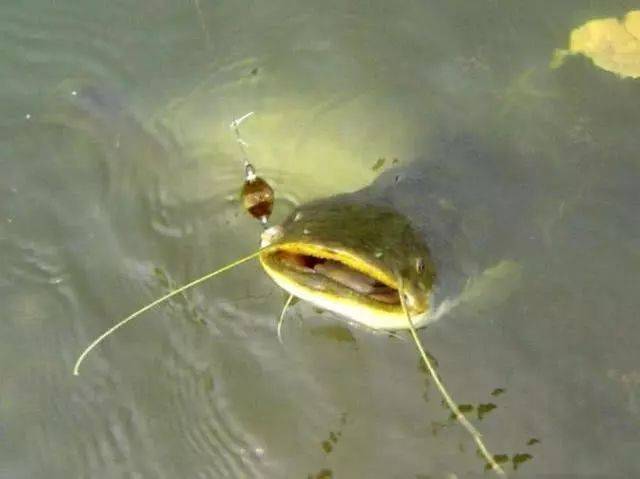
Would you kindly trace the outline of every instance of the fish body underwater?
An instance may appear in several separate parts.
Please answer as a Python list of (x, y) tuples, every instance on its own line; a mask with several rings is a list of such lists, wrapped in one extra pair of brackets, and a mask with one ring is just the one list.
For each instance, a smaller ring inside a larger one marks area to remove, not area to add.
[(409, 328), (399, 297), (401, 289), (415, 325), (419, 327), (437, 319), (458, 304), (486, 292), (489, 277), (493, 282), (491, 288), (507, 291), (517, 284), (518, 269), (514, 244), (530, 242), (529, 227), (520, 221), (535, 175), (526, 174), (524, 169), (500, 170), (494, 157), (469, 140), (454, 140), (440, 146), (429, 159), (416, 161), (406, 168), (393, 168), (385, 172), (371, 185), (361, 190), (314, 201), (298, 206), (282, 223), (264, 231), (261, 245), (266, 248), (260, 256), (261, 264), (269, 276), (281, 287), (293, 295), (373, 329), (398, 330)]
[[(480, 434), (461, 412), (442, 384), (415, 331), (468, 299), (484, 295), (483, 276), (493, 279), (502, 277), (504, 260), (513, 252), (506, 246), (519, 243), (522, 232), (518, 220), (526, 206), (525, 195), (515, 194), (517, 190), (528, 191), (532, 177), (499, 168), (494, 154), (485, 151), (472, 140), (449, 141), (406, 168), (388, 170), (369, 186), (361, 190), (314, 201), (298, 206), (282, 223), (263, 231), (260, 250), (175, 289), (124, 318), (95, 339), (79, 356), (72, 371), (76, 376), (85, 357), (108, 336), (146, 311), (178, 294), (257, 256), (266, 273), (282, 288), (295, 296), (375, 330), (410, 330), (423, 361), (452, 414), (474, 439), (488, 466), (501, 476), (505, 474), (482, 441)], [(76, 110), (90, 119), (112, 103), (88, 89)], [(115, 137), (118, 150), (122, 138), (118, 133)], [(110, 111), (98, 120), (107, 119), (114, 114)], [(130, 149), (130, 153), (145, 153), (145, 150)], [(152, 151), (163, 152), (162, 144)]]
[[(521, 221), (526, 204), (527, 191), (535, 175), (527, 174), (512, 161), (507, 161), (470, 134), (449, 137), (443, 132), (445, 139), (430, 146), (422, 157), (408, 164), (386, 169), (373, 183), (358, 191), (336, 195), (300, 205), (282, 223), (262, 233), (262, 246), (271, 246), (259, 256), (263, 268), (278, 285), (295, 296), (373, 329), (400, 330), (408, 327), (398, 294), (400, 280), (410, 314), (418, 327), (440, 318), (453, 307), (471, 298), (477, 300), (514, 287), (518, 256), (510, 248), (510, 241), (526, 243), (529, 226)], [(160, 144), (128, 111), (118, 94), (85, 81), (67, 81), (55, 91), (55, 107), (46, 120), (86, 131), (92, 136), (102, 138), (116, 150), (118, 158), (169, 158), (174, 152), (169, 145)], [(148, 168), (128, 172), (123, 181), (148, 176)], [(499, 285), (477, 280), (485, 277), (503, 279)], [(139, 163), (131, 161), (125, 167), (132, 168)]]

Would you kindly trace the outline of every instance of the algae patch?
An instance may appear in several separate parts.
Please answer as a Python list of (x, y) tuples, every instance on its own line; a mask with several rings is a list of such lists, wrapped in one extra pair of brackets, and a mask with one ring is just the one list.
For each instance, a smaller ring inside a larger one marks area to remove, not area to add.
[(593, 19), (571, 31), (568, 50), (556, 50), (554, 58), (551, 64), (553, 68), (560, 66), (568, 55), (581, 54), (591, 59), (596, 66), (613, 73), (623, 78), (640, 78), (640, 10), (635, 10), (627, 13), (623, 19), (611, 18)]

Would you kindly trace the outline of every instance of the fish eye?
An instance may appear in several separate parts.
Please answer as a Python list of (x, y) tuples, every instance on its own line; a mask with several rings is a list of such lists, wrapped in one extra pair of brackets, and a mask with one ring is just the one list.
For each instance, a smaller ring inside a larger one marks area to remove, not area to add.
[(417, 258), (416, 261), (416, 271), (419, 273), (423, 273), (425, 269), (425, 264), (423, 259), (421, 258)]

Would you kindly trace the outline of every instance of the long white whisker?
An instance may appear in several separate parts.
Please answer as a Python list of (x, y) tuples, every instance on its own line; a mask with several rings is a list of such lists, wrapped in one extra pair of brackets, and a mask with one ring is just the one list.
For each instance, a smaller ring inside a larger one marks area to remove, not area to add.
[(81, 353), (76, 362), (73, 369), (73, 373), (75, 376), (79, 375), (79, 369), (86, 356), (99, 344), (107, 337), (132, 320), (155, 306), (176, 295), (211, 278), (245, 262), (256, 257), (264, 251), (264, 248), (254, 253), (231, 263), (215, 271), (209, 273), (195, 280), (172, 291), (141, 308), (117, 323), (99, 336)]
[(277, 336), (280, 343), (280, 344), (284, 344), (283, 343), (281, 332), (281, 328), (285, 317), (285, 315), (287, 309), (294, 297), (294, 295), (290, 294), (285, 303), (281, 312), (279, 320), (277, 326)]
[(448, 406), (453, 413), (456, 419), (467, 431), (471, 435), (491, 469), (499, 475), (506, 477), (506, 473), (495, 460), (493, 455), (490, 453), (482, 440), (482, 437), (478, 430), (471, 424), (460, 410), (455, 402), (448, 393), (442, 382), (440, 380), (431, 361), (428, 357), (414, 327), (411, 317), (405, 302), (402, 278), (399, 278), (398, 283), (400, 287), (399, 293), (401, 304), (407, 320), (411, 334), (423, 360), (432, 378)]

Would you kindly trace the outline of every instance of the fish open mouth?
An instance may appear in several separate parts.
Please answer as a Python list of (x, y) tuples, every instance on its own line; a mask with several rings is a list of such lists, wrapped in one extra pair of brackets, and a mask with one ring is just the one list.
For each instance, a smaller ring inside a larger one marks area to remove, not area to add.
[[(390, 319), (405, 321), (400, 298), (399, 284), (394, 274), (374, 259), (369, 259), (348, 249), (334, 248), (312, 243), (296, 242), (286, 242), (270, 246), (260, 256), (261, 263), (266, 272), (284, 289), (295, 296), (375, 328), (386, 328)], [(416, 316), (425, 313), (426, 307), (418, 308), (410, 306), (411, 313)], [(409, 297), (409, 305), (417, 304)]]
[(300, 274), (315, 276), (315, 281), (310, 281), (306, 284), (312, 288), (323, 290), (327, 290), (327, 283), (333, 283), (338, 286), (348, 289), (352, 292), (366, 297), (370, 300), (392, 305), (400, 305), (399, 291), (394, 287), (363, 271), (336, 259), (330, 259), (324, 256), (279, 250), (273, 254), (273, 259), (281, 267)]

